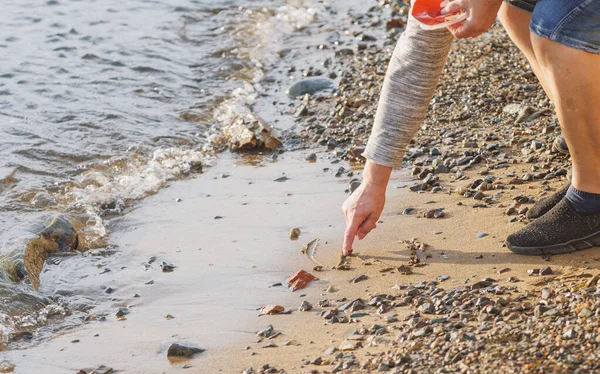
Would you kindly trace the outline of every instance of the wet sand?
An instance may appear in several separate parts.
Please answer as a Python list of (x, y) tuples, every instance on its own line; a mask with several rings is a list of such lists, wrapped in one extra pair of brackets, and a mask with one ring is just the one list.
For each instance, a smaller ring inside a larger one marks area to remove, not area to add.
[[(276, 163), (265, 157), (244, 158), (226, 153), (218, 163), (196, 179), (174, 183), (124, 216), (110, 221), (111, 249), (117, 250), (102, 267), (112, 269), (106, 273), (100, 271), (74, 290), (83, 294), (91, 294), (85, 288), (114, 287), (110, 302), (98, 302), (91, 315), (99, 316), (106, 313), (107, 322), (91, 321), (80, 328), (28, 349), (3, 352), (3, 356), (16, 366), (16, 373), (50, 372), (55, 373), (70, 373), (104, 364), (127, 373), (167, 373), (180, 371), (184, 365), (191, 365), (194, 372), (212, 372), (204, 368), (208, 361), (223, 362), (220, 349), (252, 340), (264, 317), (257, 318), (257, 309), (265, 304), (276, 303), (295, 309), (299, 293), (291, 293), (285, 286), (271, 287), (275, 283), (284, 283), (288, 276), (300, 268), (312, 267), (299, 250), (312, 238), (322, 238), (317, 258), (326, 263), (333, 263), (338, 247), (336, 240), (345, 229), (340, 207), (346, 196), (344, 192), (349, 178), (336, 178), (334, 174), (339, 165), (332, 165), (326, 153), (319, 154), (317, 164), (305, 161), (305, 152), (284, 153)], [(208, 350), (191, 361), (171, 364), (166, 357), (166, 348), (173, 342), (187, 343)], [(119, 307), (130, 307), (125, 321), (116, 321), (115, 313)], [(54, 277), (42, 281), (43, 287), (59, 289), (61, 283)], [(158, 266), (163, 260), (176, 266), (173, 272), (163, 273)], [(302, 232), (298, 241), (289, 240), (289, 230), (297, 226)], [(75, 264), (66, 261), (60, 264), (65, 271)], [(284, 182), (273, 181), (283, 176), (290, 178)], [(139, 265), (121, 268), (122, 263)], [(157, 259), (148, 264), (153, 255)]]

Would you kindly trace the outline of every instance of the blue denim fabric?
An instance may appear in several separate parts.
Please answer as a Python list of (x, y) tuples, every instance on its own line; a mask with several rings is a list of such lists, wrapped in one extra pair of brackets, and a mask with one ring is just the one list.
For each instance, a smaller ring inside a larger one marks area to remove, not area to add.
[(600, 54), (600, 0), (505, 0), (510, 4), (533, 13), (530, 28), (533, 33), (573, 48), (590, 52)]
[(534, 9), (530, 26), (530, 30), (534, 33), (573, 48), (590, 52), (600, 54), (600, 0), (539, 0)]

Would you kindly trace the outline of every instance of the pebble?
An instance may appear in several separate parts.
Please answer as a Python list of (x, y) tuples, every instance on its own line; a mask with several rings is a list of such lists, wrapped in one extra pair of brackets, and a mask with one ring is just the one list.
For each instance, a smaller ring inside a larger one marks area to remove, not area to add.
[(294, 228), (290, 230), (289, 234), (290, 240), (297, 240), (299, 237), (301, 233), (301, 230), (298, 228)]
[(166, 262), (162, 262), (160, 265), (161, 270), (164, 272), (171, 272), (174, 270), (175, 266)]
[(332, 89), (335, 87), (335, 82), (330, 79), (322, 77), (311, 77), (298, 81), (288, 88), (286, 92), (290, 98), (294, 98), (308, 94), (313, 95), (318, 92), (325, 90)]
[(351, 280), (351, 283), (358, 283), (364, 281), (368, 279), (368, 276), (362, 274)]
[(475, 237), (479, 238), (483, 238), (489, 235), (490, 234), (488, 234), (484, 232), (477, 234), (477, 236)]
[(259, 337), (266, 338), (270, 337), (274, 332), (273, 326), (272, 325), (268, 325), (267, 327), (262, 330), (258, 331), (256, 335)]
[(315, 163), (317, 160), (317, 155), (314, 153), (312, 153), (308, 155), (305, 160), (311, 163)]
[(307, 301), (303, 301), (300, 306), (299, 309), (301, 311), (311, 311), (313, 308), (312, 304)]
[(172, 343), (169, 347), (167, 351), (167, 358), (189, 358), (198, 353), (201, 353), (205, 351), (204, 349), (189, 346), (177, 343)]

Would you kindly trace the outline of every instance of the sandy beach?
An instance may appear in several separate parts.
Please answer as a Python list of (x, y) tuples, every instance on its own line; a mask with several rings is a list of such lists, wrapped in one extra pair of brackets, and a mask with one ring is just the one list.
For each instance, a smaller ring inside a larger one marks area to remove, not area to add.
[[(348, 195), (349, 181), (361, 178), (362, 152), (370, 129), (385, 68), (406, 16), (407, 6), (383, 1), (368, 12), (348, 14), (347, 31), (324, 30), (337, 40), (313, 47), (328, 58), (309, 70), (307, 53), (286, 71), (301, 72), (303, 77), (326, 75), (340, 82), (336, 90), (296, 99), (286, 98), (284, 83), (267, 79), (265, 92), (253, 110), (276, 128), (283, 141), (282, 152), (224, 151), (200, 174), (167, 182), (164, 188), (106, 220), (110, 245), (48, 266), (42, 274), (40, 294), (72, 300), (73, 312), (65, 316), (77, 321), (68, 329), (42, 329), (39, 341), (29, 345), (26, 335), (0, 354), (0, 372), (28, 373), (279, 373), (521, 373), (589, 373), (598, 369), (597, 347), (600, 342), (598, 281), (600, 254), (594, 248), (567, 255), (546, 257), (514, 255), (503, 245), (506, 236), (527, 224), (527, 209), (568, 182), (569, 157), (551, 149), (558, 127), (553, 109), (522, 57), (498, 25), (479, 39), (456, 42), (423, 126), (407, 150), (404, 169), (394, 171), (387, 190), (387, 204), (377, 228), (366, 239), (356, 242), (346, 270), (336, 270), (346, 224), (340, 207)], [(293, 292), (285, 282), (300, 269), (319, 278)], [(174, 342), (199, 351), (187, 358), (169, 358), (167, 351)], [(283, 314), (259, 315), (260, 308), (269, 305), (282, 306)], [(316, 238), (320, 241), (312, 260), (301, 250)], [(300, 229), (298, 240), (290, 239), (290, 229)], [(370, 32), (380, 41), (368, 44)]]

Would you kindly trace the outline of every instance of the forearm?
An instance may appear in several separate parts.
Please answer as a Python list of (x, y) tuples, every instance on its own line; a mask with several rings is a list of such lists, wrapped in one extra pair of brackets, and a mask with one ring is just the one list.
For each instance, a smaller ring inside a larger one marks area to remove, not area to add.
[(422, 123), (448, 55), (453, 38), (446, 28), (433, 31), (420, 29), (417, 21), (409, 18), (407, 28), (401, 37), (396, 47), (390, 62), (384, 82), (372, 131), (364, 155), (369, 160), (381, 166), (394, 167), (401, 167), (406, 147), (409, 143)]

